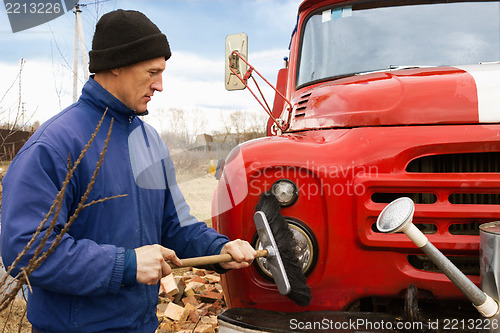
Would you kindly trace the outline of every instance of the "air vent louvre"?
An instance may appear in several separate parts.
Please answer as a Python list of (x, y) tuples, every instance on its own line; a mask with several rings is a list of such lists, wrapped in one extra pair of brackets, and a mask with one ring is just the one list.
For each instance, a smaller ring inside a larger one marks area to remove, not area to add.
[(295, 115), (296, 118), (305, 116), (307, 107), (307, 104), (309, 100), (311, 93), (307, 93), (303, 95), (302, 95), (296, 104)]

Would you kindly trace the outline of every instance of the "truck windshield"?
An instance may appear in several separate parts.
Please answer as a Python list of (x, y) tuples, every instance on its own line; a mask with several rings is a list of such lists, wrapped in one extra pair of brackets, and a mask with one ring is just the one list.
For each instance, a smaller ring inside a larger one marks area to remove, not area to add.
[[(500, 61), (500, 1), (440, 3), (420, 4), (412, 0), (410, 5), (384, 7), (376, 6), (387, 1), (374, 1), (368, 4), (364, 1), (346, 6), (323, 8), (308, 18), (303, 32), (297, 80), (297, 86), (301, 86), (322, 80), (393, 68), (430, 66), (476, 64), (483, 62)], [(398, 1), (390, 3), (404, 4), (409, 2)]]

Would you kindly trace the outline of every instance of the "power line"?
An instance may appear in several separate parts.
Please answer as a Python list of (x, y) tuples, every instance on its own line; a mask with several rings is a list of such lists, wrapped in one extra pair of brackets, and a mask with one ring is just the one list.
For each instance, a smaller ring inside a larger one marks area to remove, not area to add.
[(99, 1), (99, 0), (92, 3), (78, 4), (81, 6), (95, 5), (95, 4), (99, 5), (99, 4), (111, 1), (112, 0), (103, 0)]

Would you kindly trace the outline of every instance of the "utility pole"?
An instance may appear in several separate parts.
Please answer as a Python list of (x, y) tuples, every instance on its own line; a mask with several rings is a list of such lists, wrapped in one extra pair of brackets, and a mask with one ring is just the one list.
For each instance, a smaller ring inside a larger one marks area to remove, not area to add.
[(83, 31), (82, 25), (80, 5), (77, 3), (75, 7), (75, 25), (74, 48), (73, 77), (73, 102), (77, 102), (78, 92), (78, 57), (79, 59), (78, 51), (79, 45), (80, 47), (81, 54), (82, 60), (82, 65), (84, 76), (84, 81), (87, 81), (89, 76), (88, 69), (88, 61), (87, 54), (85, 49)]

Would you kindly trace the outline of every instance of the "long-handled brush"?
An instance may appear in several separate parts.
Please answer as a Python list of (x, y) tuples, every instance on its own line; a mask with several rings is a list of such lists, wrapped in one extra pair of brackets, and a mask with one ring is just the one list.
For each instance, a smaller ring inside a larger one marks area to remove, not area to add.
[(298, 243), (288, 225), (285, 219), (280, 212), (281, 207), (275, 196), (269, 192), (264, 192), (261, 197), (256, 207), (257, 211), (262, 211), (266, 216), (283, 262), (284, 268), (290, 284), (291, 290), (287, 296), (296, 303), (301, 306), (306, 306), (310, 304), (312, 297), (310, 288), (307, 284), (306, 279), (303, 273), (301, 265), (298, 259), (299, 255), (298, 251), (299, 247)]
[[(256, 207), (257, 211), (254, 216), (254, 219), (260, 239), (264, 249), (257, 251), (256, 258), (262, 257), (266, 257), (273, 275), (274, 280), (280, 293), (287, 296), (296, 303), (301, 306), (306, 306), (310, 304), (312, 296), (299, 262), (297, 250), (299, 247), (285, 219), (280, 213), (280, 205), (276, 198), (269, 192), (263, 193), (257, 206)], [(199, 266), (214, 264), (233, 261), (231, 254), (221, 254), (217, 255), (182, 259), (183, 266), (177, 266), (169, 261), (169, 265), (173, 268)]]

